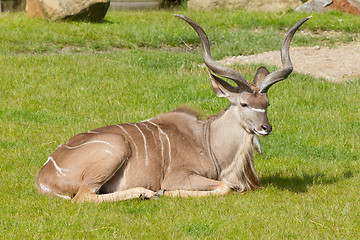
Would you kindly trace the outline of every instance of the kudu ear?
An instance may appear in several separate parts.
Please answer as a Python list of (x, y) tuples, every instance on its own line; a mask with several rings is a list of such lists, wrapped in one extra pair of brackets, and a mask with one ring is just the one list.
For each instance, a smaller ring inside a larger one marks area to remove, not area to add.
[(253, 83), (253, 85), (258, 86), (258, 85), (266, 76), (270, 74), (270, 72), (264, 67), (260, 67), (257, 71), (254, 78)]
[(214, 92), (217, 97), (227, 97), (228, 93), (227, 95), (226, 92), (222, 91), (218, 84), (212, 79), (211, 80), (212, 87)]
[(238, 88), (235, 87), (231, 85), (222, 79), (213, 74), (209, 71), (209, 73), (213, 90), (216, 96), (219, 97), (225, 97), (229, 99), (231, 102), (231, 98), (233, 95), (234, 94), (238, 92)]

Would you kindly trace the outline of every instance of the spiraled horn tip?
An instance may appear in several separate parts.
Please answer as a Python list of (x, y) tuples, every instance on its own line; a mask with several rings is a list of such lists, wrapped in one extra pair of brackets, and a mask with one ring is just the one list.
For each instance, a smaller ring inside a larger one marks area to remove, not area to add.
[(173, 14), (173, 16), (180, 18), (182, 18), (182, 20), (185, 16), (178, 14)]

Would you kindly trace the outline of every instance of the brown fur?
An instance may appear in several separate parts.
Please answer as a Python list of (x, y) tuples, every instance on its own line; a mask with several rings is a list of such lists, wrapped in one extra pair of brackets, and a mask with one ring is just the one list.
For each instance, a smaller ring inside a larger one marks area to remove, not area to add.
[[(261, 186), (254, 167), (254, 152), (262, 152), (256, 135), (264, 136), (271, 133), (271, 126), (268, 120), (266, 109), (268, 105), (267, 91), (273, 84), (286, 78), (293, 71), (289, 55), (289, 47), (291, 39), (298, 27), (308, 19), (303, 19), (291, 28), (284, 39), (281, 57), (286, 56), (283, 69), (270, 74), (262, 67), (255, 76), (255, 84), (248, 83), (240, 73), (218, 64), (211, 59), (209, 42), (203, 29), (194, 21), (184, 16), (176, 15), (191, 24), (199, 35), (202, 43), (203, 58), (207, 66), (213, 73), (209, 72), (215, 94), (219, 97), (226, 97), (230, 102), (229, 108), (202, 121), (203, 115), (191, 108), (183, 106), (170, 113), (166, 113), (139, 123), (128, 123), (103, 127), (75, 136), (54, 151), (40, 170), (37, 177), (37, 183), (40, 193), (63, 197), (77, 201), (117, 201), (135, 198), (152, 198), (158, 190), (165, 191), (165, 195), (186, 197), (191, 196), (225, 195), (232, 189), (248, 191)], [(220, 78), (215, 74), (234, 80), (239, 86), (235, 88)]]
[(194, 109), (194, 108), (187, 105), (181, 105), (172, 112), (176, 112), (188, 114), (193, 116), (197, 118), (198, 119), (202, 119), (206, 118), (206, 115), (200, 111)]

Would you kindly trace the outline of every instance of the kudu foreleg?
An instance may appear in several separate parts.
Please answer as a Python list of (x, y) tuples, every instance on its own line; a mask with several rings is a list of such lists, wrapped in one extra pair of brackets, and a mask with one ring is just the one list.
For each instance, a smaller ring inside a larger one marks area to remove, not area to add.
[(212, 195), (224, 195), (228, 194), (231, 190), (230, 186), (225, 183), (220, 181), (214, 180), (198, 175), (189, 175), (185, 181), (182, 181), (181, 186), (173, 183), (171, 187), (164, 189), (170, 189), (165, 191), (164, 195), (174, 197), (204, 197)]
[(112, 193), (104, 194), (97, 194), (92, 192), (85, 188), (81, 188), (73, 200), (74, 201), (81, 202), (85, 201), (96, 202), (109, 202), (120, 201), (138, 198), (143, 199), (148, 199), (153, 197), (156, 193), (156, 192), (150, 190), (142, 187), (136, 187), (138, 188), (134, 188)]

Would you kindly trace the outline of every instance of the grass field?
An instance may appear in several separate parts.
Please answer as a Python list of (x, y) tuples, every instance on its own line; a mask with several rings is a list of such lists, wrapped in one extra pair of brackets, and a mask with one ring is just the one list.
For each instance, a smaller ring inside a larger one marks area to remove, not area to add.
[[(106, 125), (139, 121), (173, 109), (186, 103), (210, 115), (228, 106), (226, 100), (215, 98), (208, 80), (206, 70), (200, 66), (202, 62), (197, 34), (186, 24), (171, 15), (179, 12), (198, 21), (209, 34), (214, 60), (230, 55), (249, 54), (279, 49), (286, 29), (307, 15), (293, 12), (279, 13), (253, 13), (236, 11), (194, 12), (184, 11), (164, 11), (136, 12), (109, 12), (103, 23), (74, 22), (51, 22), (26, 18), (24, 13), (0, 14), (0, 151), (1, 155), (0, 239), (260, 239), (360, 239), (360, 106), (359, 102), (360, 80), (338, 84), (294, 72), (287, 80), (272, 87), (269, 92), (269, 118), (274, 130), (272, 135), (261, 140), (264, 152), (263, 156), (257, 155), (255, 161), (257, 171), (263, 185), (263, 189), (243, 194), (234, 192), (227, 196), (189, 199), (165, 198), (145, 201), (135, 200), (112, 203), (75, 203), (65, 200), (38, 195), (34, 184), (37, 172), (57, 146), (76, 134)], [(334, 47), (339, 44), (359, 41), (360, 27), (359, 18), (348, 14), (329, 12), (314, 15), (293, 38), (292, 46), (312, 46), (316, 45)], [(235, 67), (251, 80), (258, 65), (243, 65)], [(268, 66), (272, 71), (276, 67)]]

